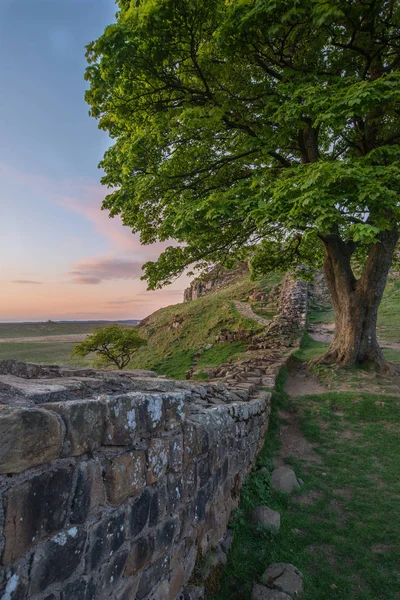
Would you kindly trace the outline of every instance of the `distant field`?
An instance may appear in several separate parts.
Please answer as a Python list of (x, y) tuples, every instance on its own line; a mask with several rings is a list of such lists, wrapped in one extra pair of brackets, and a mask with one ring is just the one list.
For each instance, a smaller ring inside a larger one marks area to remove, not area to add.
[[(50, 322), (32, 323), (0, 323), (0, 338), (10, 338), (46, 336), (77, 334), (91, 333), (95, 328), (104, 327), (112, 322), (69, 322), (63, 323), (48, 321)], [(120, 322), (120, 324), (126, 327), (135, 327), (135, 322)]]
[[(94, 329), (108, 325), (108, 322), (75, 322), (67, 323), (46, 322), (42, 323), (0, 323), (0, 360), (13, 359), (28, 362), (86, 366), (90, 365), (93, 357), (77, 358), (71, 359), (71, 354), (76, 343), (84, 339), (85, 335), (91, 333)], [(135, 323), (130, 321), (118, 323), (125, 327), (136, 327)]]

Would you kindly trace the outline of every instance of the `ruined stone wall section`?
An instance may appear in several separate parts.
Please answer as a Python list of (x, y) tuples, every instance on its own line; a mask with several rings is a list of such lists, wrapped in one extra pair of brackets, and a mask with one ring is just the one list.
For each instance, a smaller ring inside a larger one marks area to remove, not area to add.
[(189, 579), (200, 549), (203, 554), (223, 538), (232, 511), (238, 504), (239, 490), (263, 443), (268, 426), (270, 395), (266, 392), (250, 395), (251, 386), (242, 386), (233, 391), (220, 384), (195, 385), (158, 378), (151, 373), (103, 373), (90, 370), (71, 370), (54, 367), (39, 368), (9, 361), (0, 364), (0, 600), (116, 600), (175, 599)]

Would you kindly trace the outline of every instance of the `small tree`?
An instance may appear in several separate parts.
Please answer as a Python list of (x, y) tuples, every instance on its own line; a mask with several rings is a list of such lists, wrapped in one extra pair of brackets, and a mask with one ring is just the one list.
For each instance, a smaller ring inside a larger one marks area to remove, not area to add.
[(137, 349), (142, 346), (147, 344), (147, 341), (140, 337), (137, 331), (133, 329), (123, 328), (115, 324), (97, 330), (81, 343), (75, 346), (72, 356), (78, 356), (83, 357), (93, 352), (97, 352), (99, 357), (96, 361), (97, 365), (108, 366), (112, 364), (116, 365), (118, 369), (123, 369), (128, 365)]

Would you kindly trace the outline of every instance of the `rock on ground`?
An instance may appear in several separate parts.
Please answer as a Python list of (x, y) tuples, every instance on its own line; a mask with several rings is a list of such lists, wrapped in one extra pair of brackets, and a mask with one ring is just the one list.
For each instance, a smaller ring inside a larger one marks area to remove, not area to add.
[(251, 516), (251, 522), (255, 525), (260, 525), (270, 530), (275, 532), (279, 531), (280, 527), (281, 520), (279, 512), (273, 510), (265, 506), (258, 506), (253, 509)]
[(272, 472), (271, 479), (271, 486), (277, 491), (281, 491), (287, 493), (291, 493), (297, 489), (300, 488), (300, 484), (293, 470), (289, 467), (285, 466), (281, 466), (276, 469)]
[(252, 593), (251, 600), (291, 600), (290, 596), (283, 592), (276, 590), (257, 584), (255, 584), (253, 588)]
[(303, 574), (294, 566), (287, 563), (274, 563), (269, 566), (264, 573), (261, 579), (262, 583), (274, 589), (285, 593), (294, 598), (299, 599), (303, 590)]
[(204, 600), (205, 596), (205, 588), (202, 586), (186, 586), (183, 591), (179, 596), (179, 600)]

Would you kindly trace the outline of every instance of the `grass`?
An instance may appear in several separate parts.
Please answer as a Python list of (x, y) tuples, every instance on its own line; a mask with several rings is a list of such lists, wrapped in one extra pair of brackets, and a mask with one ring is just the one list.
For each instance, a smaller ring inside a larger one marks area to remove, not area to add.
[(26, 362), (30, 362), (48, 364), (61, 364), (85, 366), (89, 366), (92, 362), (90, 357), (81, 358), (75, 357), (71, 360), (71, 354), (75, 344), (70, 342), (5, 342), (0, 344), (0, 360), (14, 359)]
[(400, 343), (400, 282), (399, 278), (390, 278), (387, 284), (378, 315), (378, 336), (384, 340)]
[[(150, 369), (167, 376), (181, 379), (185, 378), (185, 372), (193, 366), (198, 370), (222, 364), (232, 357), (236, 357), (246, 350), (247, 344), (242, 342), (232, 344), (215, 342), (216, 338), (224, 328), (230, 331), (245, 330), (254, 334), (262, 329), (253, 319), (248, 319), (241, 316), (234, 305), (233, 300), (246, 301), (253, 288), (268, 290), (275, 284), (278, 275), (272, 274), (270, 280), (266, 279), (261, 282), (251, 281), (247, 274), (241, 280), (230, 286), (193, 301), (166, 307), (152, 314), (139, 325), (139, 330), (148, 340), (148, 345), (138, 350), (130, 364), (130, 368)], [(209, 345), (213, 345), (209, 350), (204, 349)]]
[[(398, 445), (400, 441), (400, 400), (398, 396), (391, 397), (357, 392), (323, 394), (318, 396), (305, 396), (297, 399), (293, 408), (299, 410), (302, 430), (308, 439), (318, 445), (316, 451), (321, 459), (321, 464), (305, 464), (291, 460), (296, 472), (304, 481), (301, 495), (314, 494), (314, 503), (304, 504), (294, 502), (292, 498), (273, 491), (270, 486), (268, 473), (272, 467), (272, 459), (279, 446), (279, 407), (288, 405), (281, 378), (278, 391), (274, 393), (273, 409), (270, 428), (265, 445), (254, 470), (248, 477), (242, 492), (241, 504), (233, 523), (235, 533), (234, 542), (218, 593), (208, 600), (249, 600), (253, 584), (258, 581), (266, 567), (273, 562), (288, 562), (294, 564), (303, 572), (305, 585), (303, 600), (395, 600), (400, 598), (400, 529), (399, 510), (400, 486)], [(256, 505), (265, 505), (281, 512), (282, 525), (279, 534), (259, 533), (249, 526), (248, 515)]]

